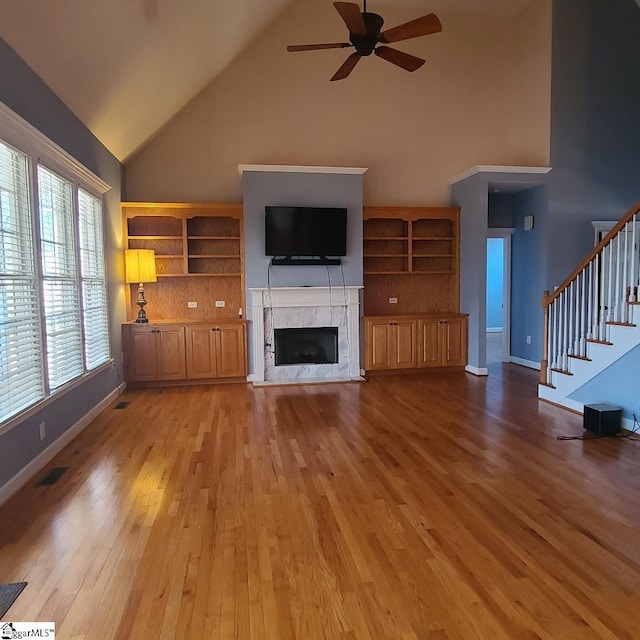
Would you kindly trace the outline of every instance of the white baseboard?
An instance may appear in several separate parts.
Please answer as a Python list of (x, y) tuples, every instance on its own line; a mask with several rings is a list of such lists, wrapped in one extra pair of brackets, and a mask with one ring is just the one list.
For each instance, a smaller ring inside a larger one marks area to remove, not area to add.
[(254, 374), (252, 373), (250, 374), (248, 374), (246, 380), (247, 378), (247, 382), (253, 382), (254, 380)]
[(465, 367), (465, 371), (477, 376), (488, 376), (488, 370), (486, 367), (482, 368), (475, 367), (471, 365), (466, 365)]
[(519, 357), (511, 356), (510, 358), (510, 362), (533, 369), (540, 370), (541, 366), (540, 362), (533, 361), (520, 358)]
[(118, 387), (81, 418), (62, 435), (32, 460), (0, 488), (0, 505), (2, 505), (37, 474), (41, 470), (66, 446), (82, 431), (112, 402), (126, 389), (126, 383), (121, 383)]

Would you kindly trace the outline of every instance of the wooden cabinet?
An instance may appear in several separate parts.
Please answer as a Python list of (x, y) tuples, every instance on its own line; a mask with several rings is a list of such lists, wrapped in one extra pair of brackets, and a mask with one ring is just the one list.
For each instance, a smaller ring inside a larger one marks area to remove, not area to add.
[(214, 380), (224, 378), (245, 378), (247, 369), (246, 340), (246, 323), (230, 321), (225, 323), (153, 324), (140, 325), (133, 323), (123, 324), (123, 345), (127, 382), (144, 383), (197, 380)]
[(411, 368), (416, 366), (416, 320), (399, 318), (395, 319), (381, 318), (368, 320), (366, 324), (366, 338), (367, 348), (365, 352), (365, 369), (386, 369)]
[(153, 324), (135, 325), (124, 325), (123, 332), (123, 346), (125, 355), (126, 371), (126, 380), (132, 382), (144, 382), (174, 380), (183, 380), (186, 375), (185, 344), (185, 330), (183, 326), (177, 325), (166, 325), (158, 326)]
[(366, 371), (440, 367), (461, 367), (466, 365), (467, 353), (467, 317), (459, 314), (449, 316), (383, 317), (365, 317), (365, 367)]
[[(166, 321), (178, 318), (188, 321), (202, 321), (235, 316), (244, 305), (244, 249), (242, 204), (188, 203), (160, 203), (128, 202), (122, 204), (125, 249), (154, 249), (158, 282), (147, 284), (145, 291), (148, 302), (146, 310), (150, 319)], [(137, 284), (133, 283), (128, 288), (128, 318), (133, 319), (137, 312), (135, 305)], [(216, 305), (216, 301), (224, 302), (224, 307)]]
[(187, 325), (186, 330), (186, 341), (187, 379), (225, 378), (246, 376), (246, 347), (245, 326), (238, 324), (207, 325)]
[(465, 315), (456, 317), (418, 319), (418, 367), (430, 367), (463, 366), (467, 364), (467, 319)]

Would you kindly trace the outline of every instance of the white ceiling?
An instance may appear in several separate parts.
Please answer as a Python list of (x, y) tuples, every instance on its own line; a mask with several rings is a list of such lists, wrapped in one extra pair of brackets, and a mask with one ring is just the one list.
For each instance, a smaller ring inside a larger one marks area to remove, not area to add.
[[(116, 157), (124, 162), (192, 98), (205, 87), (273, 21), (295, 0), (66, 0), (59, 2), (36, 0), (0, 0), (0, 36), (9, 44)], [(515, 15), (533, 0), (388, 0), (379, 3), (372, 0), (366, 4), (370, 12), (383, 5), (415, 8), (419, 16), (436, 9), (504, 16)]]

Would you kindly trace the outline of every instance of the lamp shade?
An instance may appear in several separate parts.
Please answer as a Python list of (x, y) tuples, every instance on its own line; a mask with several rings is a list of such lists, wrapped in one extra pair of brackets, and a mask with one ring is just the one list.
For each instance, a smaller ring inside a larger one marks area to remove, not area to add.
[(157, 282), (157, 278), (155, 266), (155, 251), (144, 249), (134, 249), (130, 250), (125, 250), (125, 259), (126, 283), (144, 283)]

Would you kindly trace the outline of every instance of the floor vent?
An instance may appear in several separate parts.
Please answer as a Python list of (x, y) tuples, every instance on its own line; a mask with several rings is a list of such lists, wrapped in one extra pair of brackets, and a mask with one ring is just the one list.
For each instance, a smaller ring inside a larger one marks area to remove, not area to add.
[(47, 473), (39, 483), (40, 486), (47, 486), (54, 485), (70, 467), (57, 467), (50, 469)]
[(113, 408), (118, 410), (122, 409), (125, 409), (130, 403), (130, 401), (121, 401)]

